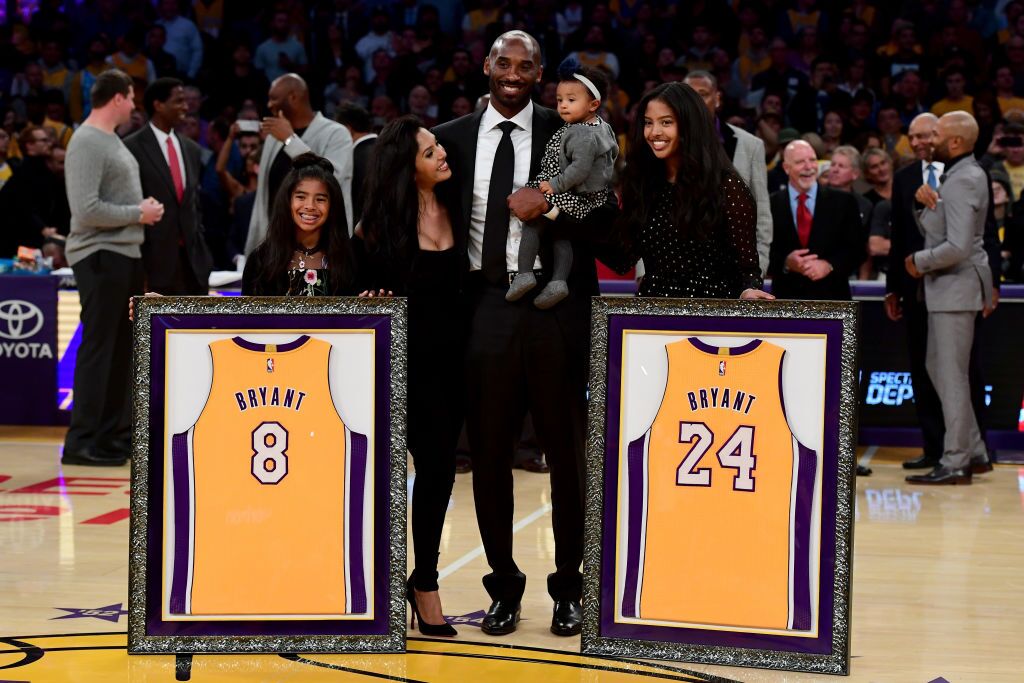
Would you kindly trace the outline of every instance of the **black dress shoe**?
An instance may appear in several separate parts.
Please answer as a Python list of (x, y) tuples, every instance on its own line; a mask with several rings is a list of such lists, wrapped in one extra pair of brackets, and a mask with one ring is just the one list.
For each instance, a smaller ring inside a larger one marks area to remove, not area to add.
[(979, 457), (977, 458), (972, 458), (970, 464), (971, 474), (984, 474), (993, 470), (993, 465), (989, 459)]
[(914, 459), (902, 462), (902, 467), (905, 469), (933, 469), (939, 465), (939, 461), (922, 453), (921, 455)]
[(482, 622), (481, 630), (488, 635), (506, 635), (515, 631), (520, 620), (521, 606), (520, 602), (512, 603), (496, 600), (491, 605)]
[(65, 448), (61, 460), (62, 464), (67, 465), (102, 466), (116, 467), (125, 465), (127, 460), (124, 456), (115, 455), (99, 454), (87, 448), (76, 449), (72, 450)]
[(935, 467), (932, 471), (926, 474), (906, 476), (906, 482), (913, 484), (936, 485), (967, 485), (971, 483), (972, 476), (970, 468), (961, 468), (959, 469), (947, 468), (940, 465)]
[(554, 603), (553, 615), (550, 632), (560, 636), (570, 636), (579, 634), (581, 631), (581, 605), (579, 601), (573, 600), (559, 600)]

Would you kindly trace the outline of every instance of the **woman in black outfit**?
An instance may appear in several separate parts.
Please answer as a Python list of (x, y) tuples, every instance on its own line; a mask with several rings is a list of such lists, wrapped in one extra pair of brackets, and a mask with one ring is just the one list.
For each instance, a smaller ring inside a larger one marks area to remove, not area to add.
[(623, 221), (626, 261), (617, 265), (626, 271), (641, 257), (647, 271), (640, 285), (639, 296), (698, 298), (775, 298), (761, 290), (762, 283), (756, 247), (756, 206), (752, 195), (727, 158), (704, 102), (689, 85), (673, 82), (656, 87), (640, 101), (632, 131), (623, 184), (621, 217)]
[(416, 474), (412, 502), (412, 530), (415, 568), (407, 586), (407, 596), (413, 610), (412, 627), (418, 614), (422, 634), (456, 636), (456, 630), (444, 622), (438, 590), (437, 562), (442, 528), (455, 477), (455, 451), (463, 416), (463, 369), (468, 317), (462, 292), (462, 274), (468, 270), (462, 230), (452, 229), (458, 222), (453, 207), (445, 206), (434, 192), (435, 186), (451, 177), (444, 149), (415, 116), (405, 116), (388, 123), (377, 138), (364, 187), (363, 215), (354, 242), (360, 262), (361, 287), (408, 297), (408, 442)]
[(242, 295), (279, 296), (335, 296), (354, 295), (356, 278), (352, 246), (348, 232), (341, 189), (334, 175), (332, 162), (311, 153), (296, 157), (274, 200), (266, 237), (250, 256), (243, 270)]

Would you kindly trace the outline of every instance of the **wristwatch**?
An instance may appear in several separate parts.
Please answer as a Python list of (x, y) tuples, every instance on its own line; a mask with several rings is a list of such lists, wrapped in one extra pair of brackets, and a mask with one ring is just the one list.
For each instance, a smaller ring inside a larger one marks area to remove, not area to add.
[(287, 147), (294, 138), (296, 136), (293, 134), (291, 134), (284, 140), (283, 145), (285, 147)]

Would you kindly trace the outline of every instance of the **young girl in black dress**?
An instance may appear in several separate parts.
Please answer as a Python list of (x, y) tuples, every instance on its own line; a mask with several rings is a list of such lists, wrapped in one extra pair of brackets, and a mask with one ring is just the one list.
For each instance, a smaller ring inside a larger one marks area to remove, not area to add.
[(756, 248), (756, 206), (752, 195), (728, 159), (705, 104), (690, 86), (673, 82), (657, 87), (641, 99), (632, 131), (623, 182), (622, 213), (628, 263), (620, 263), (628, 270), (641, 257), (647, 270), (640, 286), (639, 296), (698, 298), (775, 298), (761, 290), (762, 282)]
[(468, 318), (462, 292), (462, 274), (468, 270), (463, 235), (453, 207), (446, 206), (434, 192), (437, 184), (450, 179), (445, 150), (414, 116), (405, 116), (388, 123), (377, 138), (364, 187), (364, 211), (354, 242), (359, 258), (361, 287), (408, 297), (408, 442), (415, 470), (412, 506), (412, 531), (415, 567), (406, 589), (408, 598), (422, 634), (454, 636), (457, 631), (445, 622), (439, 597), (437, 564), (442, 528), (455, 477), (455, 451), (463, 416), (463, 363)]
[(275, 198), (265, 239), (253, 252), (245, 264), (242, 285), (242, 295), (279, 296), (342, 296), (355, 294), (355, 268), (340, 185), (334, 176), (332, 162), (311, 153), (296, 157)]

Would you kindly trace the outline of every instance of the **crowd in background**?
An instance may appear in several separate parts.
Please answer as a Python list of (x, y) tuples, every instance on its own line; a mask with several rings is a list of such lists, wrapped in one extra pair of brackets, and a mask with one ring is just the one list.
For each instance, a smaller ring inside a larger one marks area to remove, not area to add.
[(862, 219), (873, 237), (858, 275), (868, 279), (885, 270), (887, 206), (894, 172), (915, 159), (907, 134), (911, 119), (923, 112), (971, 111), (981, 130), (975, 152), (990, 174), (1003, 248), (1003, 280), (1021, 280), (1024, 205), (1018, 206), (1024, 186), (1024, 0), (913, 0), (906, 2), (787, 0), (734, 0), (581, 2), (545, 0), (452, 0), (379, 2), (282, 0), (271, 3), (206, 0), (41, 0), (10, 16), (0, 28), (0, 228), (0, 257), (10, 257), (19, 245), (41, 247), (60, 262), (60, 245), (70, 222), (63, 178), (63, 150), (89, 110), (89, 89), (98, 74), (115, 66), (132, 76), (139, 107), (119, 134), (126, 136), (147, 123), (141, 99), (148, 84), (165, 75), (184, 80), (187, 110), (178, 132), (200, 144), (203, 162), (200, 195), (204, 231), (217, 269), (234, 269), (234, 258), (244, 251), (248, 222), (237, 215), (251, 208), (258, 173), (260, 137), (233, 124), (267, 116), (270, 84), (285, 73), (298, 73), (306, 81), (313, 109), (345, 123), (356, 139), (404, 113), (414, 113), (429, 127), (471, 112), (488, 89), (482, 68), (487, 46), (503, 31), (521, 27), (539, 40), (548, 71), (534, 94), (537, 102), (554, 107), (554, 67), (567, 55), (607, 71), (612, 85), (600, 111), (625, 145), (637, 101), (654, 86), (698, 70), (713, 73), (723, 97), (718, 119), (755, 133), (764, 142), (771, 193), (786, 186), (780, 150), (794, 138), (807, 140), (817, 155), (821, 183), (851, 187), (860, 197)]

